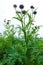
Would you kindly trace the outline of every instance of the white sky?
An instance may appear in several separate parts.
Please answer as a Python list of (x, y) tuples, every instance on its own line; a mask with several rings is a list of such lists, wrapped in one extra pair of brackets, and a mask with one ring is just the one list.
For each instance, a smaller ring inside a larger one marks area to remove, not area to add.
[[(13, 16), (15, 16), (15, 10), (14, 11), (13, 4), (17, 4), (18, 6), (19, 7), (20, 4), (24, 4), (25, 5), (25, 9), (29, 9), (29, 7), (32, 5), (35, 6), (36, 9), (38, 7), (38, 9), (37, 9), (37, 15), (36, 15), (36, 18), (35, 20), (37, 25), (38, 24), (38, 25), (43, 25), (43, 0), (0, 0), (0, 32), (3, 32), (4, 29), (4, 27), (3, 27), (3, 22), (6, 17), (6, 19), (11, 19)], [(39, 33), (40, 34), (40, 37), (43, 37), (43, 27), (42, 28), (40, 28)], [(12, 24), (15, 24), (15, 22), (14, 21), (12, 21)], [(19, 9), (19, 8), (18, 8)]]

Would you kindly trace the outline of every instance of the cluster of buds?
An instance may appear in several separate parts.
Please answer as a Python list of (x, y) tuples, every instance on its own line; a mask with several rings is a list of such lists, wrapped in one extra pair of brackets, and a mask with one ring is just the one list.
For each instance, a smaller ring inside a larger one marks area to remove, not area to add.
[[(4, 19), (4, 21), (6, 24), (10, 24), (8, 23), (12, 20), (8, 20)], [(6, 21), (7, 21), (7, 22), (6, 23)]]
[[(29, 7), (32, 9), (32, 10), (36, 8), (32, 5), (32, 6)], [(33, 14), (36, 15), (38, 13), (35, 11), (33, 11)]]
[[(20, 11), (22, 12), (18, 11), (15, 12), (20, 13), (25, 14), (26, 12), (27, 11), (21, 9), (23, 9), (24, 9), (24, 5), (20, 4), (22, 5), (19, 5), (19, 8), (22, 10)], [(15, 9), (16, 10), (17, 6), (15, 3), (13, 6)]]
[[(18, 13), (21, 13), (22, 12), (22, 14), (25, 14), (26, 12), (27, 11), (21, 9), (25, 9), (24, 8), (24, 5), (22, 4), (20, 4), (19, 7), (21, 10), (22, 11), (21, 12), (19, 10)], [(13, 6), (15, 9), (16, 11), (17, 6), (15, 3)], [(32, 9), (32, 11), (35, 7), (33, 5), (29, 7)], [(36, 15), (38, 13), (35, 11), (33, 11), (33, 14)]]

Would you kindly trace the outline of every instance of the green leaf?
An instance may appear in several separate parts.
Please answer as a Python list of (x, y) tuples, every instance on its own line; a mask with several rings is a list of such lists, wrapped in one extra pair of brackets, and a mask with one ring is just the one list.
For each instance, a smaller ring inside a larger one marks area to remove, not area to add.
[(22, 22), (22, 18), (16, 17), (12, 17), (20, 21), (21, 22)]
[(25, 28), (28, 29), (28, 26), (30, 28), (32, 24), (33, 20), (30, 14), (27, 12), (28, 19), (28, 23), (27, 23)]

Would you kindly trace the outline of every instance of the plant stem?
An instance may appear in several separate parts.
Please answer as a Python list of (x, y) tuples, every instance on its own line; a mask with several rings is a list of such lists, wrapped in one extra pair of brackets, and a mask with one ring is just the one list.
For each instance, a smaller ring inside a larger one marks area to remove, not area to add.
[(23, 33), (24, 31), (24, 37), (26, 45), (26, 47), (28, 43), (27, 39), (26, 30), (24, 29)]
[[(21, 10), (21, 19), (22, 17), (22, 8)], [(21, 23), (23, 28), (23, 21)]]

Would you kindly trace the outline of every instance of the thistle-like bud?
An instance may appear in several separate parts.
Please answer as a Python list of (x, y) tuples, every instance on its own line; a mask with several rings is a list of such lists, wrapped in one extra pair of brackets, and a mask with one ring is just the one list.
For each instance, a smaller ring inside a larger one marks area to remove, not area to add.
[(22, 14), (25, 14), (27, 12), (24, 10), (23, 9)]
[(32, 6), (30, 6), (31, 9), (35, 9), (34, 8), (33, 4)]
[(21, 9), (25, 8), (23, 7), (25, 6), (21, 4), (19, 7)]
[(35, 11), (32, 13), (35, 15), (38, 13)]
[(15, 8), (17, 8), (17, 5), (15, 4), (12, 6)]

